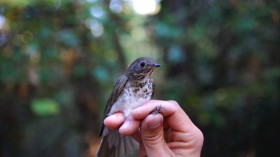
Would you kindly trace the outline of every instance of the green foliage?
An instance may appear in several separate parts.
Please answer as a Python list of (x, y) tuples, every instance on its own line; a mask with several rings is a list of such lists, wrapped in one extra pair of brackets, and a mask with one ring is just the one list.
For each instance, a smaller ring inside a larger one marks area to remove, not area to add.
[(59, 104), (55, 101), (51, 99), (40, 99), (36, 98), (32, 100), (31, 105), (31, 109), (35, 115), (39, 116), (43, 116), (58, 115), (60, 111)]

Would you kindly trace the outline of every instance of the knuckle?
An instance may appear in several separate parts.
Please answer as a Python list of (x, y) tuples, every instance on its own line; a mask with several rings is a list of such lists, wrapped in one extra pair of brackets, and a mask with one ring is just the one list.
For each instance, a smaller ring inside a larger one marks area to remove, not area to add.
[(168, 101), (174, 109), (176, 111), (182, 110), (181, 109), (181, 108), (178, 102), (174, 100), (168, 100)]
[(180, 106), (177, 101), (173, 100), (168, 100), (169, 103), (173, 105), (171, 106), (178, 107), (180, 108)]

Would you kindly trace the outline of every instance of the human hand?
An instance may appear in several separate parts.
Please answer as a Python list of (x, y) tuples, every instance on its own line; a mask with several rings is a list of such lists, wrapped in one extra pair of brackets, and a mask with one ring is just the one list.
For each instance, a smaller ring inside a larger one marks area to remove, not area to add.
[[(159, 156), (187, 156), (196, 157), (200, 156), (201, 151), (203, 143), (203, 135), (201, 131), (194, 125), (187, 115), (182, 109), (177, 102), (173, 101), (150, 100), (150, 101), (139, 107), (133, 110), (129, 116), (125, 119), (122, 113), (117, 113), (108, 117), (104, 120), (104, 124), (111, 129), (119, 129), (120, 134), (131, 136), (137, 140), (140, 144), (140, 157), (146, 156), (150, 157)], [(150, 114), (158, 107), (162, 108), (164, 110), (159, 114)]]

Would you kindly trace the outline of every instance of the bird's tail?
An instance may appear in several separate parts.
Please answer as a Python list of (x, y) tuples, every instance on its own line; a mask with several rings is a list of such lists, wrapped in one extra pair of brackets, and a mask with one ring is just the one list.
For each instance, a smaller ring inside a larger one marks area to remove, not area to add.
[(103, 137), (101, 141), (99, 149), (97, 152), (96, 157), (124, 157), (128, 155), (134, 154), (139, 149), (139, 145), (137, 141), (135, 141), (132, 137), (128, 136), (124, 136), (120, 135), (118, 131), (109, 131), (108, 129), (108, 134), (104, 136)]

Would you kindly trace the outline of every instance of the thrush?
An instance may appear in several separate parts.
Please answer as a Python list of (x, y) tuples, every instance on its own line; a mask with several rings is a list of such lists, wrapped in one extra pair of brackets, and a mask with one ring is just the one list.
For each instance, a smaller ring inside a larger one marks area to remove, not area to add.
[[(156, 67), (160, 67), (160, 64), (158, 64), (151, 58), (146, 57), (142, 57), (135, 60), (128, 68), (123, 75), (120, 76), (118, 80), (115, 84), (113, 88), (112, 92), (108, 100), (105, 108), (103, 120), (107, 117), (113, 114), (118, 112), (122, 112), (126, 118), (132, 110), (140, 106), (151, 99), (153, 95), (154, 91), (154, 85), (153, 80), (150, 76), (153, 71)], [(99, 157), (124, 157), (127, 155), (132, 154), (139, 149), (139, 143), (129, 136), (124, 136), (120, 134), (117, 130), (111, 130), (102, 124), (99, 134), (102, 138), (99, 149), (96, 156)]]

